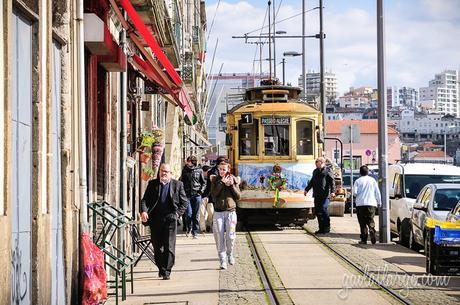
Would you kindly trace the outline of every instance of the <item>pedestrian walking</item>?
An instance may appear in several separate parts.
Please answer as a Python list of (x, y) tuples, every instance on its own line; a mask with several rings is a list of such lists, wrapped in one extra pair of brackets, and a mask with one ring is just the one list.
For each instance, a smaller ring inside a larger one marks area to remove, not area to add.
[(197, 158), (194, 156), (190, 156), (189, 161), (182, 171), (181, 180), (183, 182), (185, 191), (188, 199), (191, 210), (191, 217), (187, 217), (187, 225), (188, 229), (192, 234), (194, 239), (196, 239), (200, 230), (199, 227), (199, 219), (200, 215), (199, 212), (202, 200), (202, 195), (205, 190), (206, 186), (206, 181), (203, 175), (203, 172), (201, 168), (197, 166)]
[(202, 168), (203, 172), (203, 175), (206, 181), (206, 187), (203, 195), (202, 202), (200, 209), (200, 229), (202, 233), (211, 231), (213, 214), (214, 212), (213, 204), (209, 201), (209, 194), (207, 194), (207, 192), (208, 188), (210, 192), (210, 189), (211, 185), (208, 174), (211, 168), (210, 166), (206, 165), (205, 164)]
[(330, 232), (330, 219), (328, 209), (330, 199), (335, 196), (335, 186), (334, 179), (331, 172), (327, 166), (326, 168), (326, 161), (324, 157), (318, 157), (315, 162), (316, 168), (313, 172), (312, 177), (305, 189), (304, 194), (306, 196), (309, 190), (313, 188), (315, 214), (318, 220), (319, 230), (314, 233), (316, 234), (324, 234)]
[(210, 219), (211, 219), (210, 228), (206, 227), (206, 229), (207, 233), (212, 231), (212, 222), (214, 210), (214, 203), (215, 201), (211, 193), (211, 177), (213, 176), (217, 176), (219, 175), (218, 166), (222, 161), (227, 161), (226, 157), (222, 156), (219, 156), (216, 160), (216, 164), (212, 167), (211, 167), (207, 173), (206, 178), (207, 183), (206, 186), (205, 190), (203, 194), (203, 200), (207, 200), (207, 206), (206, 204), (207, 210), (211, 212)]
[(159, 270), (159, 276), (166, 280), (170, 280), (171, 271), (175, 261), (175, 251), (177, 228), (177, 221), (185, 211), (187, 204), (187, 199), (183, 185), (183, 183), (171, 178), (171, 170), (169, 164), (161, 164), (159, 171), (159, 178), (150, 181), (142, 198), (140, 207), (141, 213), (141, 221), (149, 225), (151, 234), (151, 240), (154, 250), (155, 263)]
[(211, 192), (214, 202), (213, 231), (220, 263), (220, 269), (227, 269), (227, 264), (234, 265), (235, 261), (233, 253), (234, 244), (236, 237), (236, 231), (237, 219), (236, 210), (237, 202), (240, 198), (239, 178), (232, 175), (230, 171), (230, 164), (223, 160), (218, 166), (219, 175), (211, 177)]
[(360, 244), (367, 244), (368, 233), (369, 233), (372, 244), (376, 244), (376, 233), (374, 219), (376, 209), (381, 205), (381, 197), (377, 182), (374, 178), (368, 175), (370, 171), (366, 165), (360, 167), (360, 177), (354, 183), (354, 194), (356, 198), (355, 202), (357, 211), (357, 216), (360, 227)]

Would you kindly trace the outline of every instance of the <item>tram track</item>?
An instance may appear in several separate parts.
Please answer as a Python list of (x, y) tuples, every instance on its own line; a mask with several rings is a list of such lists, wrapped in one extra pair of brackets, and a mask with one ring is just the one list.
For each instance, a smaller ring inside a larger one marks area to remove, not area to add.
[(268, 304), (273, 305), (294, 305), (286, 290), (278, 276), (273, 265), (269, 266), (267, 265), (271, 264), (269, 255), (263, 247), (262, 242), (258, 239), (257, 234), (246, 228), (245, 231), (249, 247), (261, 281), (268, 300)]
[[(258, 272), (265, 292), (267, 296), (270, 305), (278, 304), (294, 304), (288, 294), (288, 289), (285, 288), (282, 283), (277, 274), (273, 277), (273, 270), (267, 270), (267, 258), (263, 259), (260, 256), (265, 256), (270, 258), (263, 245), (262, 241), (257, 237), (257, 233), (245, 227), (246, 238)], [(332, 256), (349, 266), (371, 282), (379, 289), (399, 303), (409, 305), (413, 305), (413, 303), (403, 297), (395, 290), (385, 285), (368, 272), (364, 270), (358, 265), (317, 236), (307, 231), (306, 233), (310, 236), (322, 246), (328, 250), (330, 250)], [(294, 227), (277, 227), (278, 230), (293, 230), (305, 232), (304, 228), (298, 226)], [(280, 300), (279, 295), (281, 291), (289, 297)], [(281, 283), (273, 284), (273, 278), (278, 276), (278, 279)], [(262, 254), (261, 252), (266, 252)]]
[(404, 298), (396, 291), (388, 287), (379, 281), (373, 276), (367, 272), (363, 270), (356, 264), (345, 256), (336, 250), (327, 243), (317, 236), (307, 231), (307, 234), (311, 236), (323, 246), (334, 254), (348, 265), (371, 281), (374, 284), (388, 294), (403, 304), (408, 305), (413, 305), (413, 303)]

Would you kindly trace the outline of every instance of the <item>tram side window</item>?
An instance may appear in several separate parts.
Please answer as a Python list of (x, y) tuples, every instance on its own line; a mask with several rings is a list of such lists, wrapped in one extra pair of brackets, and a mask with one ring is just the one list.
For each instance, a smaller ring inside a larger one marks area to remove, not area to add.
[(252, 124), (245, 124), (239, 123), (239, 152), (240, 156), (254, 156), (258, 155), (258, 120), (254, 119)]
[(280, 125), (274, 126), (276, 125), (264, 125), (264, 140), (265, 156), (289, 156), (289, 126)]
[(297, 155), (313, 155), (313, 123), (310, 121), (298, 121), (296, 125), (297, 147)]

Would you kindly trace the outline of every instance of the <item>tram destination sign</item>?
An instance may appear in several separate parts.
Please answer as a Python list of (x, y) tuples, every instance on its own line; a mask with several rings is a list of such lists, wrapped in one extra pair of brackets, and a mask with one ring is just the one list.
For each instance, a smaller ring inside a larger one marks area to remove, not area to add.
[(290, 125), (291, 122), (290, 117), (275, 117), (269, 116), (271, 117), (262, 117), (261, 120), (262, 125)]

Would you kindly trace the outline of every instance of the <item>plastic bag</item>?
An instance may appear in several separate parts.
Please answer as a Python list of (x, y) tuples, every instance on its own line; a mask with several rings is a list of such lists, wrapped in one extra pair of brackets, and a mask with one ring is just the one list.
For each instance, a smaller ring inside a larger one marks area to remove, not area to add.
[(103, 303), (107, 298), (106, 273), (104, 267), (104, 254), (92, 241), (88, 233), (83, 233), (81, 237), (81, 247), (83, 275), (83, 284), (82, 305), (95, 305)]

